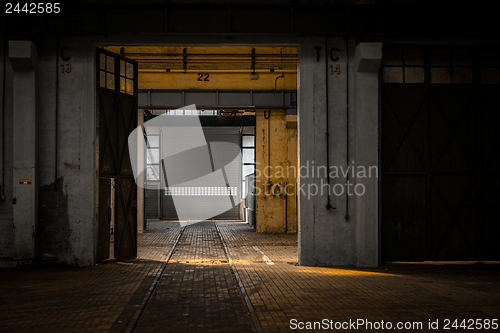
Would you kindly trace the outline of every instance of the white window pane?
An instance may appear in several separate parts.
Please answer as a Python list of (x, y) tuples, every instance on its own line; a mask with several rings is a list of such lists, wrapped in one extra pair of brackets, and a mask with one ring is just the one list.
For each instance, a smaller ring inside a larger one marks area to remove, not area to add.
[(242, 141), (243, 147), (254, 147), (255, 145), (255, 137), (253, 136), (242, 136)]
[(159, 162), (159, 149), (153, 148), (155, 149), (147, 149), (147, 164), (158, 164)]
[(243, 163), (254, 163), (254, 149), (242, 149), (242, 159)]
[(147, 137), (149, 146), (151, 148), (159, 147), (159, 136), (149, 136)]
[(159, 173), (159, 165), (152, 165), (148, 166), (147, 167), (147, 171), (146, 180), (149, 181), (158, 181), (160, 180)]
[(246, 176), (250, 174), (254, 173), (254, 166), (252, 165), (243, 165), (242, 168), (242, 179), (245, 179)]

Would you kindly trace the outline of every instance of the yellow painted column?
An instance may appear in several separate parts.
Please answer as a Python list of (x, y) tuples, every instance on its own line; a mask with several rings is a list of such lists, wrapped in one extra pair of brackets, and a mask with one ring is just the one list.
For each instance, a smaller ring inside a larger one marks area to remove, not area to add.
[(297, 155), (297, 128), (292, 128), (287, 128), (286, 112), (282, 110), (274, 110), (267, 112), (257, 112), (256, 120), (256, 217), (257, 231), (265, 233), (297, 232), (296, 203), (296, 189)]
[(297, 148), (298, 143), (297, 138), (297, 115), (286, 115), (286, 122), (287, 146), (287, 189), (286, 193), (287, 207), (287, 233), (296, 233), (298, 225), (297, 210), (297, 195), (298, 197), (297, 177), (299, 176)]

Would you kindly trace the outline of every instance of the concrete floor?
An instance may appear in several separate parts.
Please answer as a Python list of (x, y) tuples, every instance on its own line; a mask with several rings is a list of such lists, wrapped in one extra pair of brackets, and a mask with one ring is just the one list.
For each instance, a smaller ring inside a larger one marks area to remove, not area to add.
[[(390, 323), (393, 331), (416, 332), (430, 332), (445, 331), (446, 319), (450, 320), (449, 328), (454, 332), (467, 331), (474, 326), (476, 332), (494, 332), (494, 319), (500, 320), (500, 264), (412, 264), (385, 265), (375, 269), (309, 267), (297, 266), (297, 246), (296, 235), (275, 235), (257, 234), (243, 222), (205, 222), (182, 228), (175, 222), (151, 221), (147, 232), (139, 236), (139, 259), (127, 262), (112, 262), (88, 268), (0, 269), (0, 332), (290, 332), (294, 331), (313, 332), (328, 331), (314, 326), (314, 322), (322, 322), (329, 331), (385, 331)], [(489, 329), (484, 325), (480, 328), (478, 319), (489, 323)], [(399, 323), (408, 325), (408, 329), (396, 329)], [(429, 329), (429, 321), (436, 325), (438, 329)], [(459, 329), (452, 327), (456, 319)], [(358, 319), (360, 326), (353, 326)]]

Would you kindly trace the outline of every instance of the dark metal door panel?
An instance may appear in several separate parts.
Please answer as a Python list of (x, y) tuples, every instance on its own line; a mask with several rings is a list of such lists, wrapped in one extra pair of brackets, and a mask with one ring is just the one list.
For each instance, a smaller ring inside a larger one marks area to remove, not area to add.
[(480, 195), (478, 200), (480, 204), (478, 208), (479, 212), (478, 235), (480, 242), (478, 250), (484, 260), (499, 260), (500, 256), (500, 220), (498, 214), (498, 208), (500, 200), (500, 178), (499, 174), (500, 166), (500, 133), (498, 121), (498, 115), (500, 112), (499, 95), (500, 97), (500, 86), (488, 86), (481, 89), (481, 107), (480, 140), (480, 174), (478, 182), (481, 186)]
[(426, 259), (427, 255), (426, 251), (427, 231), (427, 209), (425, 201), (426, 195), (426, 177), (419, 175), (406, 176), (394, 175), (389, 175), (384, 179), (383, 196), (383, 206), (384, 216), (382, 226), (384, 249), (383, 258), (388, 261), (422, 261)]
[(116, 259), (129, 259), (137, 257), (137, 215), (136, 188), (135, 179), (130, 177), (120, 177), (116, 183), (116, 194), (115, 233), (115, 241), (114, 245), (115, 255)]
[[(437, 86), (385, 85), (383, 89), (382, 132), (382, 234), (384, 260), (471, 260), (478, 257), (477, 217), (473, 213), (477, 208), (479, 191), (477, 184), (478, 163), (474, 156), (479, 148), (477, 126), (477, 108), (478, 102), (476, 90), (473, 86)], [(419, 179), (417, 186), (415, 179)]]
[(437, 260), (471, 260), (477, 258), (477, 239), (475, 235), (477, 227), (477, 220), (474, 214), (477, 204), (478, 191), (476, 178), (478, 170), (477, 160), (474, 156), (478, 148), (476, 121), (481, 118), (477, 108), (478, 101), (475, 86), (431, 86), (430, 91), (431, 96), (430, 109), (431, 119), (430, 126), (431, 140), (430, 138), (431, 165), (429, 171), (430, 195), (432, 224), (430, 238), (430, 259)]
[(414, 87), (409, 94), (407, 86), (393, 86), (384, 87), (382, 101), (383, 108), (382, 113), (382, 215), (382, 256), (385, 261), (416, 261), (425, 260), (427, 253), (429, 208), (426, 202), (428, 187), (426, 172), (429, 167), (429, 115), (428, 111), (429, 99), (429, 91), (424, 87)]
[(99, 211), (98, 216), (99, 220), (98, 227), (98, 245), (97, 250), (96, 261), (99, 262), (108, 259), (110, 255), (109, 240), (110, 242), (110, 222), (111, 216), (110, 205), (110, 201), (111, 183), (110, 179), (100, 178), (99, 181)]
[[(454, 80), (444, 84), (433, 84), (430, 78), (432, 71), (432, 49), (424, 48), (427, 78), (421, 84), (387, 83), (382, 85), (381, 132), (381, 209), (382, 255), (384, 261), (445, 260), (498, 260), (500, 256), (500, 224), (494, 210), (500, 199), (500, 179), (497, 175), (500, 165), (500, 136), (496, 119), (500, 110), (498, 99), (500, 92), (500, 84), (482, 84), (480, 75), (485, 71), (476, 71), (471, 82), (457, 85)], [(454, 78), (464, 69), (458, 67), (450, 70)], [(471, 65), (471, 71), (482, 65), (478, 62)], [(480, 59), (478, 54), (471, 59)]]
[[(128, 135), (137, 127), (137, 62), (101, 49), (96, 50), (97, 67), (96, 74), (98, 79), (97, 86), (97, 95), (99, 103), (99, 206), (99, 243), (97, 257), (98, 261), (109, 258), (109, 217), (104, 212), (102, 205), (110, 201), (109, 179), (113, 178), (116, 182), (114, 213), (114, 257), (119, 260), (133, 258), (137, 256), (137, 222), (136, 201), (137, 191), (128, 148)], [(104, 233), (107, 224), (107, 234)], [(104, 244), (107, 236), (107, 246)]]

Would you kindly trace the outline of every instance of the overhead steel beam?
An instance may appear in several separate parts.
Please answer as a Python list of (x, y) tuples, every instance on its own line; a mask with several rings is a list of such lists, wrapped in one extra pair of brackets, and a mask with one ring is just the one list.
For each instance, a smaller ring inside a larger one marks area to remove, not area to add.
[[(256, 122), (256, 116), (233, 116), (211, 115), (204, 115), (199, 117), (201, 126), (206, 127), (236, 127), (255, 126)], [(160, 115), (151, 113), (150, 110), (144, 110), (144, 122), (151, 120)]]
[(195, 104), (198, 109), (216, 110), (221, 109), (297, 109), (297, 95), (296, 91), (161, 91), (155, 90), (153, 91), (139, 91), (138, 98), (139, 109), (158, 109), (173, 110), (188, 105)]

